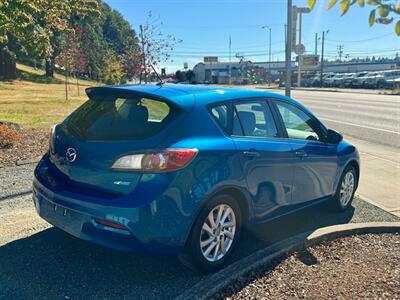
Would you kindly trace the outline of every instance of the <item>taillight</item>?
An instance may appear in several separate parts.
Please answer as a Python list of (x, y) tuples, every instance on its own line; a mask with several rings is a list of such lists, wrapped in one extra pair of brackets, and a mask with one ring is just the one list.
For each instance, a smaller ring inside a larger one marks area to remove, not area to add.
[(178, 170), (188, 165), (194, 158), (199, 151), (196, 149), (167, 149), (161, 151), (127, 155), (121, 157), (115, 161), (111, 167), (111, 169), (115, 170), (128, 171), (136, 171), (148, 173), (154, 173)]

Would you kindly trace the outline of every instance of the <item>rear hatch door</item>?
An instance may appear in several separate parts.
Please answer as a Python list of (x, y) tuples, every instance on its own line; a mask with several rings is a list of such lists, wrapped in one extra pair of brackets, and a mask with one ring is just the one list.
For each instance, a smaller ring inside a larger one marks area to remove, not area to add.
[(188, 113), (173, 104), (162, 99), (155, 99), (138, 93), (119, 95), (114, 93), (95, 96), (80, 107), (55, 129), (51, 140), (50, 153), (50, 159), (55, 167), (72, 184), (100, 191), (122, 194), (127, 194), (135, 188), (139, 181), (142, 174), (138, 172), (124, 172), (111, 170), (111, 166), (116, 159), (126, 154), (154, 149), (180, 124)]

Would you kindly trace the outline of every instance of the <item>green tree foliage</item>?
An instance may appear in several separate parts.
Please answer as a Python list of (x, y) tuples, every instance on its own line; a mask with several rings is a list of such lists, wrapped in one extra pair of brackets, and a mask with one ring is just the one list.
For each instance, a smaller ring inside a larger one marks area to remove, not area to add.
[(45, 33), (38, 27), (34, 21), (34, 16), (39, 10), (39, 1), (37, 0), (28, 1), (4, 0), (0, 0), (0, 78), (13, 79), (16, 77), (15, 54), (8, 45), (9, 41), (16, 37), (18, 41), (26, 45), (28, 49), (36, 51), (40, 48), (37, 46), (45, 43), (46, 37)]
[(30, 54), (45, 58), (47, 67), (46, 70), (47, 75), (51, 76), (53, 72), (52, 68), (54, 64), (55, 58), (58, 54), (61, 33), (70, 30), (69, 21), (73, 15), (84, 16), (98, 12), (98, 0), (0, 0), (0, 42), (2, 42), (4, 51), (10, 50), (7, 44), (10, 35), (15, 36), (19, 42)]
[(55, 64), (67, 71), (111, 84), (119, 83), (140, 73), (140, 52), (135, 32), (121, 14), (111, 8), (100, 0), (0, 0), (0, 64), (4, 61), (5, 53), (9, 61), (14, 60), (15, 69), (15, 59), (21, 59), (27, 53), (31, 59), (45, 62), (47, 75), (52, 76)]
[(175, 73), (176, 81), (178, 82), (182, 82), (186, 81), (186, 73), (179, 70), (178, 69)]
[[(357, 3), (360, 7), (364, 7), (366, 5), (370, 6), (372, 9), (369, 16), (368, 23), (371, 28), (375, 23), (384, 24), (388, 24), (395, 23), (395, 33), (400, 36), (400, 0), (335, 0), (330, 0), (327, 9), (331, 9), (333, 7), (339, 2), (342, 15), (344, 15), (347, 13), (351, 6)], [(313, 9), (317, 1), (318, 0), (307, 0), (310, 9)]]
[(107, 43), (119, 58), (119, 59), (123, 73), (129, 78), (139, 74), (140, 68), (140, 49), (138, 45), (138, 40), (136, 34), (129, 24), (118, 11), (112, 10), (108, 5), (104, 4), (102, 6), (102, 12), (104, 16), (103, 31), (104, 38)]

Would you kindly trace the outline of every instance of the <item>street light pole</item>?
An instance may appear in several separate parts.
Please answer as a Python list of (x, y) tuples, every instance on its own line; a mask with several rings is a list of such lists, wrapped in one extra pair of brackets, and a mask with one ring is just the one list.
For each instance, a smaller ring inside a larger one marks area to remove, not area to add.
[(267, 26), (263, 26), (262, 29), (268, 29), (269, 31), (269, 47), (268, 60), (268, 64), (269, 80), (270, 84), (271, 82), (271, 64), (272, 58), (271, 60), (272, 55), (271, 48), (271, 36), (272, 34), (271, 35), (272, 30), (271, 27)]
[(287, 31), (286, 44), (285, 62), (286, 72), (285, 93), (286, 96), (290, 97), (291, 91), (291, 62), (292, 40), (292, 0), (287, 0), (287, 28), (286, 33)]
[(231, 64), (231, 36), (229, 36), (229, 82), (230, 86), (232, 84), (231, 75), (231, 69), (232, 71)]
[(321, 58), (321, 62), (320, 79), (320, 86), (323, 87), (323, 76), (324, 60), (324, 45), (325, 35), (325, 31), (323, 31), (322, 34), (322, 41)]
[(270, 84), (272, 81), (271, 66), (271, 54), (272, 56), (271, 49), (271, 31), (272, 31), (270, 27), (269, 30), (269, 74)]
[(317, 54), (318, 40), (318, 33), (315, 33), (315, 57)]
[[(302, 53), (299, 53), (298, 56), (298, 71), (297, 86), (300, 87), (301, 87), (301, 76), (302, 58)], [(302, 43), (302, 38), (301, 40), (302, 32), (302, 14), (300, 11), (299, 16), (299, 45), (303, 44)], [(296, 11), (295, 13), (297, 13)]]

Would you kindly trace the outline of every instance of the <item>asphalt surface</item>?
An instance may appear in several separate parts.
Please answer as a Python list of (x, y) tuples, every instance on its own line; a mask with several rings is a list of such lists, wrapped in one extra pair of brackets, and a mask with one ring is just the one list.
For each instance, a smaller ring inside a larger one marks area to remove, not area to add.
[[(375, 143), (400, 148), (400, 96), (396, 95), (385, 95), (358, 93), (356, 89), (354, 92), (338, 92), (316, 91), (293, 90), (291, 97), (299, 101), (313, 111), (324, 123), (328, 127), (336, 130), (348, 136)], [(274, 92), (284, 93), (281, 89)]]
[[(0, 299), (151, 299), (170, 299), (178, 295), (202, 279), (204, 275), (194, 273), (182, 266), (175, 257), (145, 257), (109, 250), (74, 238), (42, 221), (36, 214), (29, 196), (22, 196), (30, 191), (34, 164), (17, 167), (0, 168), (0, 269)], [(400, 146), (399, 136), (400, 122), (400, 96), (310, 91), (293, 91), (292, 96), (310, 108), (329, 127), (356, 139), (368, 141), (377, 147), (382, 144), (389, 145), (390, 151), (382, 152), (381, 160), (398, 166), (398, 159), (391, 158)], [(251, 231), (243, 231), (242, 240), (232, 260), (238, 260), (256, 250), (293, 235), (321, 227), (351, 222), (390, 221), (400, 220), (391, 214), (357, 198), (354, 203), (353, 208), (345, 213), (337, 214), (327, 211), (325, 205), (307, 209), (261, 226)], [(374, 201), (385, 200), (385, 195), (381, 193), (379, 198), (371, 197)], [(377, 169), (374, 164), (368, 174)], [(379, 150), (370, 151), (369, 145), (366, 151), (375, 153)]]
[[(29, 195), (0, 201), (0, 214), (2, 218), (0, 225), (0, 299), (172, 299), (206, 277), (186, 268), (174, 257), (161, 257), (139, 256), (107, 249), (75, 238), (47, 224), (36, 215)], [(396, 221), (400, 219), (357, 198), (352, 208), (343, 213), (334, 213), (328, 210), (327, 205), (319, 205), (257, 227), (251, 231), (245, 229), (233, 260), (237, 260), (248, 255), (256, 250), (293, 235), (321, 227), (352, 222), (385, 221)]]

